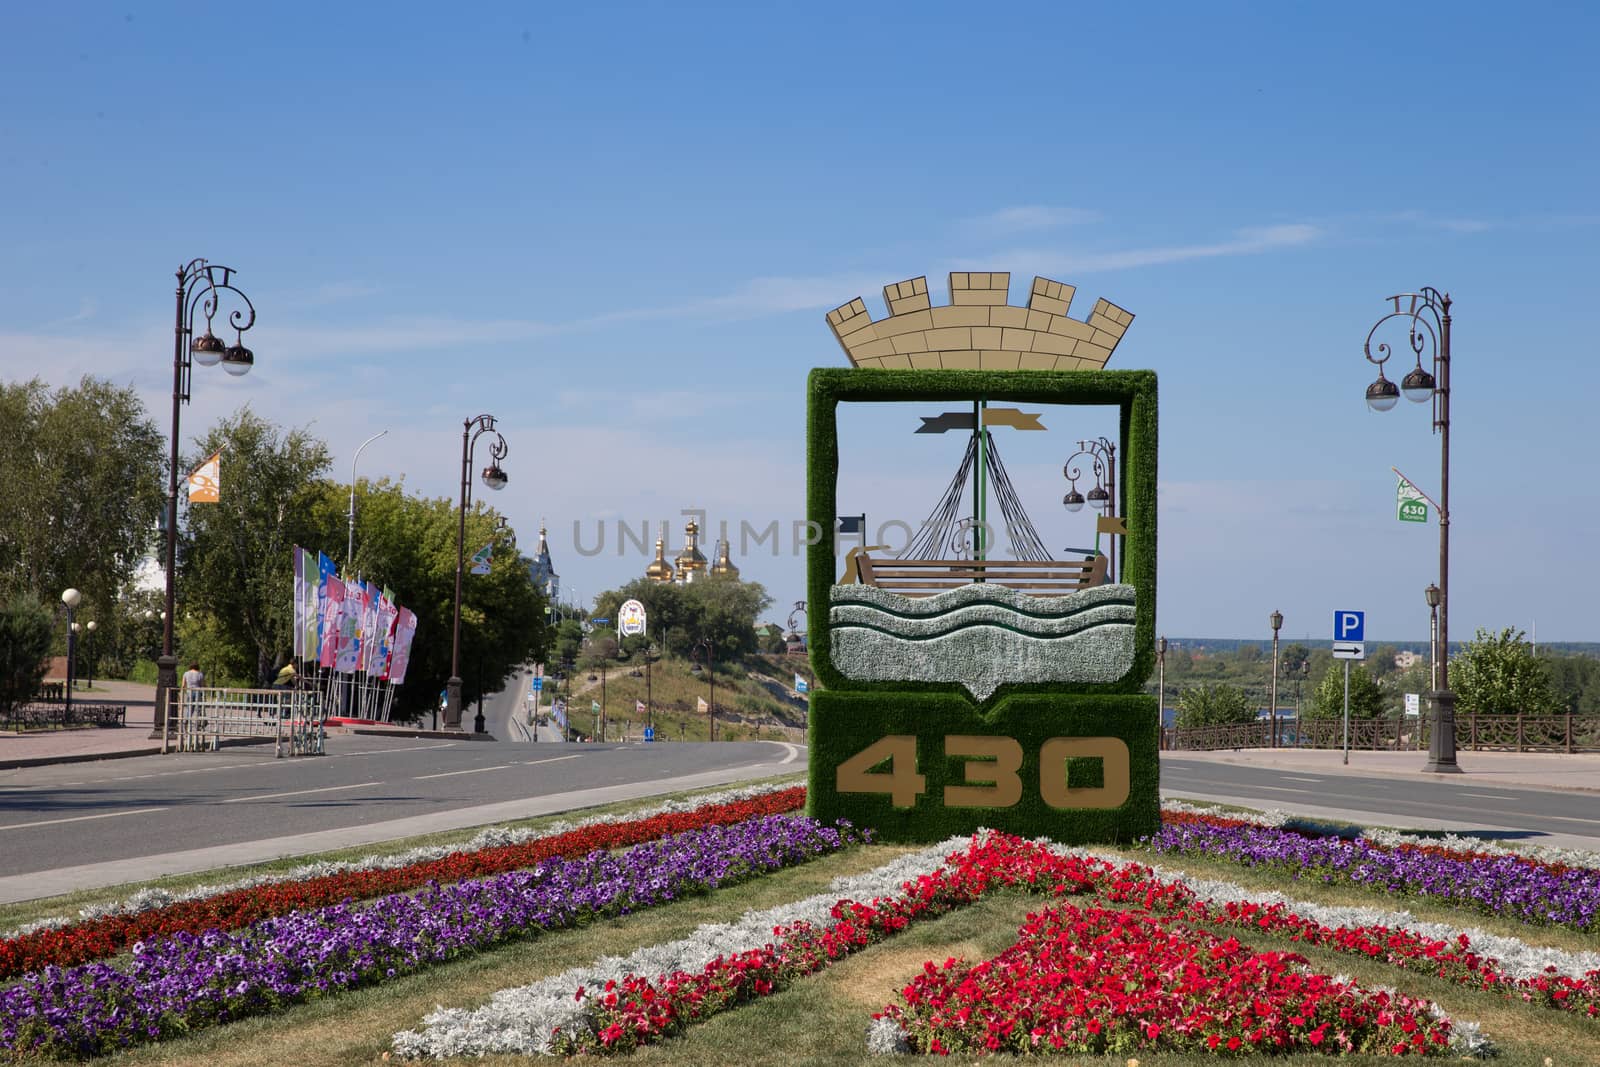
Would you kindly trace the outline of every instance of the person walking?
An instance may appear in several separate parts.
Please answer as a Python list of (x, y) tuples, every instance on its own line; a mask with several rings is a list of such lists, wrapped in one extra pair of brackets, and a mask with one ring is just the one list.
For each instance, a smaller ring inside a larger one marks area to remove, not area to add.
[(188, 670), (182, 675), (181, 684), (184, 689), (198, 688), (205, 685), (205, 675), (201, 670), (198, 663), (191, 663)]

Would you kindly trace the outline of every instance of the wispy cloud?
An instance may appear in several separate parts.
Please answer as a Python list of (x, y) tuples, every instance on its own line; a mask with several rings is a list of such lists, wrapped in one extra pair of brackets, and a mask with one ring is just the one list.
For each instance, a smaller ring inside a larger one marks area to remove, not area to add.
[(1098, 212), (1085, 209), (1036, 205), (1023, 205), (1003, 209), (961, 221), (960, 228), (969, 232), (991, 236), (1004, 236), (1095, 222), (1101, 218)]
[(985, 257), (982, 261), (970, 260), (960, 261), (956, 269), (977, 268), (989, 263), (1007, 262), (1052, 275), (1082, 274), (1168, 264), (1200, 259), (1260, 254), (1311, 243), (1325, 235), (1322, 229), (1311, 224), (1295, 223), (1239, 229), (1229, 239), (1208, 243), (1153, 246), (1141, 248), (1076, 252), (1051, 249), (1018, 249)]

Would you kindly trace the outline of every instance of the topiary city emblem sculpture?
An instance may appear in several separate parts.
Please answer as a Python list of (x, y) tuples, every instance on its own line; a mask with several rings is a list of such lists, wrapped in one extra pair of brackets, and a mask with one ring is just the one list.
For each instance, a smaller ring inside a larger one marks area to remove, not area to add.
[[(932, 306), (924, 276), (885, 287), (889, 317), (874, 321), (859, 297), (826, 316), (853, 368), (812, 370), (809, 381), (807, 516), (822, 531), (837, 530), (838, 406), (855, 402), (941, 402), (947, 410), (923, 419), (922, 433), (969, 431), (972, 440), (949, 488), (905, 549), (891, 555), (875, 545), (850, 551), (841, 576), (833, 536), (825, 536), (808, 551), (810, 655), (820, 689), (811, 695), (809, 802), (812, 814), (874, 826), (884, 840), (930, 841), (985, 826), (1069, 842), (1129, 840), (1158, 828), (1158, 701), (1140, 692), (1154, 665), (1157, 392), (1154, 372), (1103, 370), (1134, 316), (1102, 298), (1084, 322), (1068, 317), (1073, 287), (1035, 277), (1026, 307), (1008, 305), (1009, 273), (953, 273), (950, 306)], [(993, 427), (1041, 431), (1038, 414), (1013, 405), (1116, 406), (1121, 439), (1104, 443), (1114, 494), (1096, 525), (1096, 547), (1072, 559), (1053, 559), (1033, 527), (1000, 459)], [(1115, 566), (1099, 546), (1101, 534), (1126, 540)], [(988, 519), (992, 503), (1010, 542), (1001, 546)]]

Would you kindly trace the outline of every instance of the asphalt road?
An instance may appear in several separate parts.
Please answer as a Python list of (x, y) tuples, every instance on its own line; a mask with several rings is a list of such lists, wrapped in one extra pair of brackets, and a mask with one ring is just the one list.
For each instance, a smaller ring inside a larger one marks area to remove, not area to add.
[(494, 808), (481, 822), (514, 817), (519, 804), (529, 812), (563, 810), (610, 795), (645, 795), (707, 779), (730, 780), (790, 773), (805, 767), (804, 749), (777, 743), (578, 745), (332, 736), (327, 756), (274, 760), (271, 746), (234, 747), (217, 752), (28, 768), (0, 772), (0, 879), (44, 871), (128, 862), (129, 878), (150, 876), (138, 859), (170, 853), (213, 850), (225, 861), (240, 862), (241, 851), (221, 852), (218, 848), (308, 834), (321, 848), (332, 847), (344, 830), (351, 841), (379, 839), (359, 830), (403, 819), (416, 824), (419, 832), (451, 825), (473, 825), (472, 810)]
[(1474, 783), (1469, 776), (1447, 776), (1418, 780), (1272, 769), (1185, 759), (1178, 753), (1162, 753), (1161, 788), (1163, 796), (1235, 800), (1246, 806), (1284, 810), (1388, 826), (1443, 827), (1505, 839), (1539, 841), (1590, 848), (1600, 847), (1600, 794), (1492, 787)]

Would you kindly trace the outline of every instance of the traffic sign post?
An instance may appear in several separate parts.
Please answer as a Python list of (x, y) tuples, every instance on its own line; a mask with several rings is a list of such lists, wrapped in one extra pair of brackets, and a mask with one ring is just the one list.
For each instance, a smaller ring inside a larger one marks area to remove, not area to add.
[(1333, 656), (1344, 661), (1343, 746), (1343, 763), (1348, 766), (1349, 758), (1349, 691), (1350, 661), (1364, 659), (1364, 611), (1341, 610), (1334, 613), (1333, 639)]

